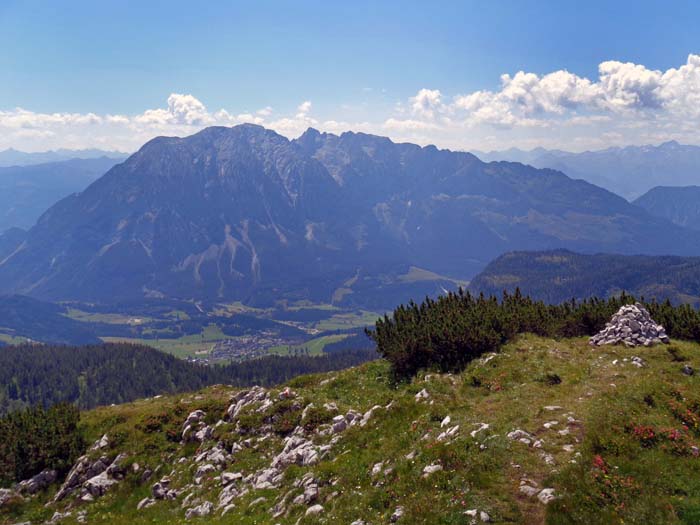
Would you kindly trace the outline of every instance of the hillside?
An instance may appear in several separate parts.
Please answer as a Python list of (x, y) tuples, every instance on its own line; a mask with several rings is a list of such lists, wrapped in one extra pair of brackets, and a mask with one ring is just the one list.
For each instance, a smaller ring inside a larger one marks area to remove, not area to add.
[(696, 306), (700, 305), (700, 258), (694, 257), (650, 256), (628, 256), (609, 254), (586, 255), (567, 251), (558, 250), (541, 252), (516, 252), (508, 253), (494, 260), (470, 282), (469, 289), (475, 293), (483, 292), (488, 295), (500, 295), (503, 290), (514, 291), (517, 287), (534, 298), (556, 304), (574, 297), (580, 299), (591, 297), (609, 297), (625, 291), (639, 297), (662, 300), (669, 299), (675, 304), (688, 303)]
[(10, 346), (0, 351), (0, 414), (34, 406), (49, 407), (58, 403), (71, 403), (82, 409), (125, 402), (154, 395), (195, 390), (213, 384), (223, 383), (241, 386), (279, 384), (299, 375), (346, 368), (376, 358), (371, 342), (366, 340), (351, 347), (338, 342), (334, 351), (317, 356), (268, 356), (246, 362), (215, 366), (205, 366), (185, 361), (143, 345), (117, 344), (104, 344), (74, 347), (37, 345)]
[(78, 504), (79, 490), (52, 504), (59, 484), (36, 496), (3, 508), (2, 523), (46, 520), (55, 514), (59, 523), (125, 524), (158, 523), (215, 523), (260, 524), (362, 523), (437, 524), (465, 523), (582, 524), (637, 523), (692, 524), (700, 518), (700, 465), (697, 458), (698, 377), (682, 374), (682, 365), (700, 363), (700, 345), (674, 342), (671, 354), (665, 345), (648, 348), (603, 347), (592, 349), (584, 339), (557, 341), (523, 335), (497, 353), (475, 361), (458, 375), (421, 374), (409, 383), (391, 386), (387, 364), (381, 360), (342, 372), (298, 378), (284, 388), (239, 391), (222, 385), (189, 395), (170, 396), (84, 412), (81, 422), (89, 441), (99, 443), (88, 454), (90, 464), (101, 456), (112, 467)]
[[(344, 305), (386, 307), (428, 291), (457, 288), (457, 281), (471, 277), (491, 259), (507, 250), (564, 247), (588, 252), (610, 250), (626, 253), (700, 254), (700, 235), (653, 216), (606, 191), (551, 170), (540, 170), (514, 163), (482, 163), (474, 155), (392, 142), (386, 138), (359, 133), (323, 134), (311, 129), (293, 142), (260, 126), (242, 125), (231, 128), (212, 127), (186, 138), (156, 138), (79, 194), (68, 197), (45, 212), (17, 250), (0, 262), (0, 291), (27, 294), (43, 299), (111, 302), (148, 297), (172, 297), (237, 301), (266, 306), (280, 299), (338, 303)], [(403, 280), (396, 275), (410, 275), (413, 266), (433, 280)]]
[(700, 186), (663, 187), (659, 186), (652, 189), (637, 199), (632, 203), (643, 208), (651, 214), (668, 220), (676, 224), (696, 230), (700, 229)]
[(547, 150), (540, 148), (529, 151), (513, 149), (500, 152), (475, 153), (484, 160), (501, 160), (523, 162), (539, 168), (549, 168), (559, 170), (576, 179), (582, 179), (609, 190), (630, 200), (635, 199), (656, 186), (680, 186), (696, 184), (700, 181), (700, 174), (697, 169), (700, 164), (700, 146), (684, 145), (672, 140), (659, 145), (613, 147), (602, 150), (575, 153), (556, 150)]
[(34, 342), (64, 344), (89, 344), (99, 342), (95, 329), (87, 324), (69, 318), (64, 315), (66, 309), (61, 306), (18, 295), (4, 296), (0, 295), (0, 340), (16, 343), (25, 342)]
[(37, 220), (49, 207), (70, 194), (81, 191), (124, 158), (116, 158), (101, 157), (88, 159), (73, 159), (26, 166), (0, 167), (0, 233), (11, 228), (27, 229), (33, 226)]

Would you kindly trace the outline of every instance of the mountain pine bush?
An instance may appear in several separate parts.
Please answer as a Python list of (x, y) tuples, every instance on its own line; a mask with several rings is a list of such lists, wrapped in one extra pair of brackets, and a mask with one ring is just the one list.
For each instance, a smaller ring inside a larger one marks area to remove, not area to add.
[[(558, 305), (550, 305), (523, 295), (518, 288), (512, 295), (505, 291), (500, 301), (494, 296), (474, 295), (461, 289), (435, 299), (427, 298), (420, 304), (410, 302), (395, 309), (392, 316), (387, 315), (378, 320), (373, 330), (367, 330), (367, 335), (375, 341), (379, 353), (391, 363), (396, 379), (410, 378), (422, 369), (433, 368), (443, 372), (453, 372), (461, 370), (472, 360), (486, 353), (495, 351), (519, 333), (532, 333), (540, 336), (558, 338), (590, 336), (600, 331), (619, 307), (638, 301), (632, 296), (625, 294), (605, 300), (594, 297), (583, 301), (572, 300)], [(674, 306), (668, 301), (663, 303), (652, 302), (645, 305), (655, 320), (663, 325), (671, 338), (700, 341), (700, 312), (687, 305)]]

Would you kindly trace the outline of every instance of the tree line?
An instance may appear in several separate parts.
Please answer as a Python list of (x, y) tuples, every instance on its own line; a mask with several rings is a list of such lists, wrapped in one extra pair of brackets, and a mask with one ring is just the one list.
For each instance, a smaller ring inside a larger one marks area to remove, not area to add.
[[(393, 372), (397, 379), (409, 378), (422, 369), (432, 368), (445, 372), (460, 371), (472, 360), (486, 353), (495, 351), (519, 333), (531, 333), (546, 337), (561, 338), (593, 335), (602, 329), (612, 316), (622, 305), (635, 303), (637, 299), (625, 293), (608, 299), (591, 298), (581, 301), (573, 300), (556, 305), (547, 304), (523, 295), (518, 288), (512, 293), (504, 292), (500, 301), (496, 296), (474, 295), (461, 289), (435, 299), (426, 298), (420, 305), (412, 301), (395, 309), (393, 315), (378, 319), (374, 329), (367, 329), (367, 335), (376, 342), (378, 352), (391, 363)], [(661, 302), (652, 301), (645, 304), (654, 319), (665, 327), (668, 334), (672, 338), (700, 341), (700, 313), (689, 305), (673, 306), (669, 301)]]
[(363, 347), (325, 354), (321, 356), (269, 356), (249, 361), (214, 366), (190, 363), (143, 345), (121, 344), (104, 344), (73, 347), (28, 345), (3, 348), (0, 354), (0, 413), (6, 413), (31, 406), (49, 407), (60, 402), (74, 403), (79, 408), (86, 409), (102, 405), (117, 404), (155, 395), (197, 390), (212, 384), (228, 384), (241, 387), (256, 384), (268, 386), (285, 382), (298, 375), (323, 372), (351, 367), (378, 356), (368, 340)]

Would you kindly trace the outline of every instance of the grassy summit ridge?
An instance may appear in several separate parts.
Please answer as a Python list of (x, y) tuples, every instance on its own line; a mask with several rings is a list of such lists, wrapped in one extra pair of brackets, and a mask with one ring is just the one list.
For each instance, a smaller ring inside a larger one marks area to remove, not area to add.
[[(498, 354), (487, 354), (454, 374), (420, 373), (410, 381), (394, 385), (388, 363), (380, 360), (347, 371), (300, 377), (290, 382), (291, 396), (280, 387), (265, 392), (271, 401), (257, 401), (215, 428), (210, 440), (180, 444), (183, 422), (196, 408), (206, 412), (205, 421), (212, 426), (223, 417), (238, 390), (218, 385), (194, 394), (170, 396), (84, 412), (82, 426), (90, 443), (107, 433), (111, 445), (92, 455), (126, 453), (126, 477), (90, 504), (76, 503), (74, 497), (43, 507), (56, 489), (4, 511), (0, 523), (48, 520), (56, 511), (73, 513), (59, 522), (76, 524), (81, 512), (90, 524), (186, 523), (185, 511), (209, 501), (215, 506), (206, 518), (192, 518), (189, 522), (246, 524), (387, 523), (400, 506), (404, 515), (396, 523), (457, 524), (479, 521), (482, 510), (493, 523), (697, 523), (700, 515), (700, 462), (695, 447), (700, 436), (700, 393), (698, 376), (683, 374), (682, 366), (700, 363), (700, 344), (673, 341), (672, 345), (648, 348), (590, 347), (584, 338), (556, 340), (521, 334), (503, 346)], [(244, 478), (268, 468), (297, 424), (307, 428), (303, 436), (316, 447), (331, 446), (316, 464), (285, 466), (274, 487), (256, 489), (247, 481), (232, 481), (243, 495), (233, 500), (234, 506), (223, 516), (217, 505), (222, 489), (221, 472), (241, 473)], [(195, 482), (196, 471), (207, 461), (196, 463), (197, 453), (214, 449), (218, 441), (235, 451), (223, 467), (200, 475), (200, 483)], [(158, 500), (154, 505), (137, 511), (138, 502), (151, 495), (151, 486), (166, 475), (172, 488), (183, 491), (173, 500)], [(334, 433), (323, 432), (332, 417), (354, 411), (362, 415), (376, 406), (365, 426), (355, 425)], [(545, 506), (535, 495), (549, 487), (557, 498)], [(303, 498), (309, 478), (319, 491), (307, 503)], [(322, 505), (322, 512), (306, 516), (313, 505)], [(475, 519), (464, 511), (478, 510)], [(144, 481), (146, 469), (154, 473)]]

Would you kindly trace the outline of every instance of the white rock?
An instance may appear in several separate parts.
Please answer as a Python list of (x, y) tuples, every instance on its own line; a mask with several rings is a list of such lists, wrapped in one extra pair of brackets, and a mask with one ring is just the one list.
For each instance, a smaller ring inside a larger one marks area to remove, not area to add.
[(442, 471), (443, 469), (442, 465), (436, 464), (432, 464), (425, 467), (424, 466), (423, 473), (423, 477), (426, 478), (430, 476), (432, 474), (436, 472)]
[(382, 408), (381, 406), (377, 405), (375, 405), (363, 415), (361, 420), (359, 424), (362, 427), (366, 426), (376, 411)]
[(321, 514), (324, 510), (323, 506), (319, 504), (315, 504), (307, 509), (305, 516), (315, 516)]
[(479, 433), (490, 428), (490, 425), (485, 423), (476, 423), (475, 425), (479, 426), (480, 427), (475, 430), (470, 432), (470, 436), (473, 438)]
[(404, 515), (405, 511), (404, 507), (400, 506), (395, 509), (390, 518), (390, 522), (394, 523), (401, 519)]
[(459, 431), (459, 425), (456, 425), (441, 433), (436, 439), (440, 442), (446, 441), (450, 439), (456, 435)]
[(195, 517), (205, 517), (212, 513), (214, 507), (211, 502), (205, 501), (205, 502), (195, 507), (191, 508), (187, 510), (185, 516), (188, 520)]
[(546, 488), (539, 492), (538, 496), (538, 500), (543, 504), (547, 504), (556, 499), (555, 489), (551, 488)]
[(533, 497), (537, 495), (540, 491), (538, 488), (527, 485), (521, 485), (519, 488), (520, 493), (524, 494), (529, 497)]
[(430, 395), (425, 388), (418, 392), (415, 396), (415, 400), (418, 401), (426, 400), (430, 398), (431, 397)]

